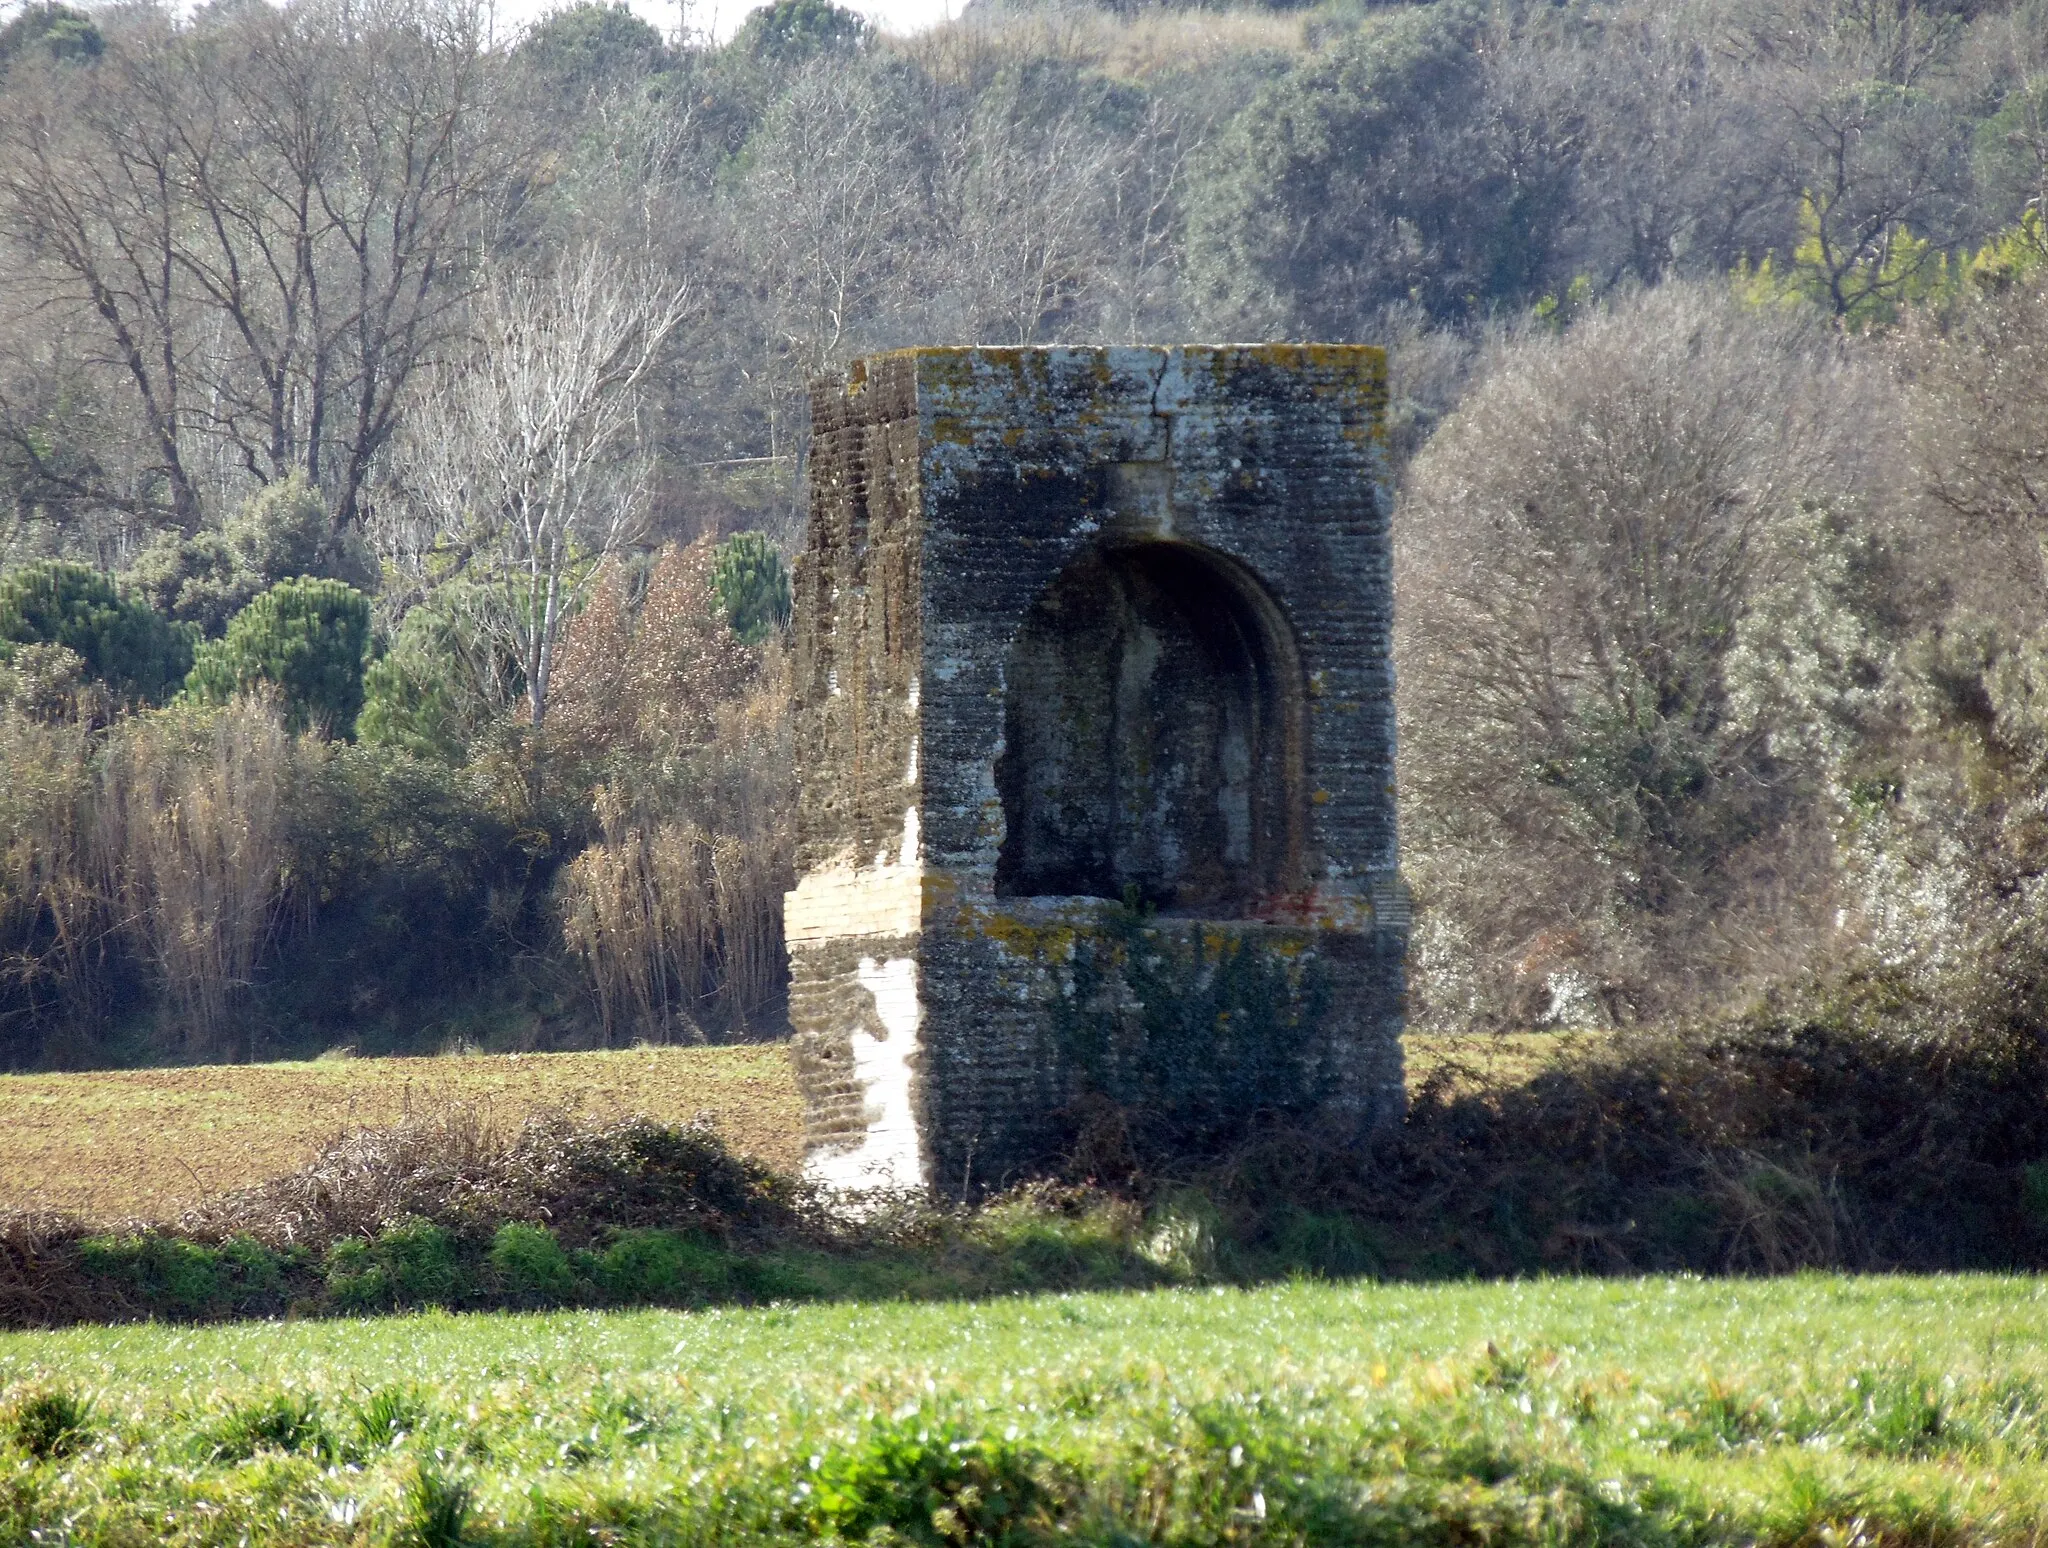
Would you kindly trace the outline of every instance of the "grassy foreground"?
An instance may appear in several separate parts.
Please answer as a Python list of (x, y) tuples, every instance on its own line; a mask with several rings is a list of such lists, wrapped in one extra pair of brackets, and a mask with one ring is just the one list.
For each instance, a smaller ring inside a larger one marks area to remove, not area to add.
[(147, 1326), (0, 1336), (0, 1543), (677, 1543), (833, 1539), (879, 1542), (1711, 1543), (2033, 1543), (2048, 1535), (2048, 1289), (2032, 1278), (1808, 1278), (1773, 1281), (1582, 1280), (1420, 1287), (1327, 1284), (1005, 1300), (972, 1305), (837, 1305), (730, 1312), (447, 1316), (180, 1329)]

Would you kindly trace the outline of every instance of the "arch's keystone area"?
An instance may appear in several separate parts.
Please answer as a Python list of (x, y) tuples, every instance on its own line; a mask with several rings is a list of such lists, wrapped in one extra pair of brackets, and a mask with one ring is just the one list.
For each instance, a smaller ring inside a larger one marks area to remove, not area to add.
[(1152, 1152), (1210, 1152), (1257, 1114), (1281, 1112), (1356, 1133), (1399, 1114), (1405, 899), (1396, 868), (1388, 505), (1382, 482), (1383, 353), (1367, 347), (1271, 345), (1119, 349), (928, 349), (877, 356), (814, 388), (808, 541), (797, 567), (798, 885), (786, 900), (797, 1058), (812, 1175), (845, 1188), (935, 1186), (951, 1196), (983, 1193), (1055, 1164), (1101, 1116)]

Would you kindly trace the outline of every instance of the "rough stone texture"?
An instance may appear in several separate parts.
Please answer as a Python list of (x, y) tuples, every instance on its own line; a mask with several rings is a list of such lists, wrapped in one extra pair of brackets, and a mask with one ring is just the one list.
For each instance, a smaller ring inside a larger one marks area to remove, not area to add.
[(996, 1188), (1057, 1160), (1090, 1105), (1114, 1101), (1168, 1143), (1208, 1147), (1260, 1109), (1313, 1115), (1364, 1128), (1399, 1113), (1405, 896), (1395, 867), (1390, 548), (1381, 467), (1384, 356), (1369, 347), (1278, 345), (1123, 349), (932, 349), (880, 355), (813, 389), (809, 539), (796, 568), (800, 882), (787, 900), (794, 1022), (811, 1172), (836, 1186), (934, 1186), (953, 1196)]

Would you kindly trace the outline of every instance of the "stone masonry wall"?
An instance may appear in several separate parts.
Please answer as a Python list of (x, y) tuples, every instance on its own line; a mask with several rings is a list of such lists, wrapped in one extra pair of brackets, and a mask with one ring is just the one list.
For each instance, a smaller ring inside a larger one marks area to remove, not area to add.
[(881, 356), (814, 390), (809, 538), (797, 566), (798, 885), (788, 904), (797, 1059), (813, 1172), (831, 1183), (982, 1191), (1051, 1164), (1090, 1105), (1113, 1101), (1161, 1143), (1207, 1147), (1268, 1108), (1365, 1127), (1398, 1113), (1405, 902), (1396, 869), (1387, 505), (1380, 485), (1384, 366), (1378, 351), (1355, 347), (1259, 346), (1167, 349), (921, 350)]

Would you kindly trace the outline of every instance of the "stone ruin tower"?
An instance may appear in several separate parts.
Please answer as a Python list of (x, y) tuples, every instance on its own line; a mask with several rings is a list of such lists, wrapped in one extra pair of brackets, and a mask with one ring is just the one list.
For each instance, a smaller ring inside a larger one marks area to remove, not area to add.
[(837, 1188), (921, 1187), (963, 1197), (1003, 1186), (1058, 1160), (1094, 1114), (1116, 1111), (1155, 1144), (1209, 1147), (1257, 1112), (1279, 1112), (1359, 1130), (1399, 1114), (1406, 895), (1397, 873), (1388, 501), (1382, 482), (1383, 352), (1365, 346), (918, 349), (876, 356), (813, 388), (808, 538), (796, 568), (797, 887), (787, 896), (792, 1021), (811, 1175)]

